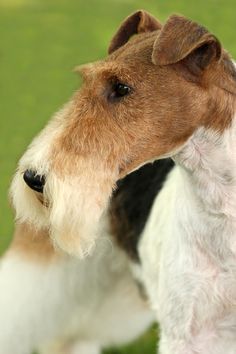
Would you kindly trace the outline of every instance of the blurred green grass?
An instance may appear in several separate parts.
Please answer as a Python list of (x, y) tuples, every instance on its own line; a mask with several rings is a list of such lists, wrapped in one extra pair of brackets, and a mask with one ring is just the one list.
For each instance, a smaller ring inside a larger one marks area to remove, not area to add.
[[(191, 0), (187, 1), (177, 0), (92, 0), (0, 0), (0, 148), (0, 254), (6, 248), (11, 238), (13, 227), (13, 217), (8, 203), (7, 192), (17, 161), (33, 137), (45, 124), (49, 118), (70, 96), (79, 85), (78, 78), (72, 72), (73, 67), (79, 64), (100, 59), (105, 55), (110, 38), (123, 18), (137, 9), (143, 8), (151, 12), (163, 21), (172, 13), (181, 13), (202, 23), (218, 36), (232, 55), (236, 57), (236, 45), (234, 29), (236, 4), (235, 0)], [(146, 354), (155, 352), (155, 330), (150, 330), (137, 344), (118, 350), (112, 350), (105, 354)]]

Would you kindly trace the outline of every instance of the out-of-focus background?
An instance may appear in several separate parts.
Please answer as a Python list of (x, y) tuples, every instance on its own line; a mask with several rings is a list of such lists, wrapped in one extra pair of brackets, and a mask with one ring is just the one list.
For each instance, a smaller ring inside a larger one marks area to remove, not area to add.
[[(236, 57), (235, 0), (102, 0), (0, 0), (0, 254), (5, 250), (12, 236), (13, 224), (13, 217), (8, 202), (7, 191), (18, 160), (31, 140), (45, 124), (53, 113), (64, 103), (79, 86), (79, 79), (71, 71), (76, 65), (100, 59), (106, 55), (109, 41), (120, 23), (126, 16), (138, 9), (143, 8), (157, 16), (163, 22), (171, 13), (180, 13), (205, 25), (221, 40), (226, 48)], [(155, 352), (156, 330), (152, 329), (138, 342), (126, 348), (111, 350), (106, 354), (146, 354)]]

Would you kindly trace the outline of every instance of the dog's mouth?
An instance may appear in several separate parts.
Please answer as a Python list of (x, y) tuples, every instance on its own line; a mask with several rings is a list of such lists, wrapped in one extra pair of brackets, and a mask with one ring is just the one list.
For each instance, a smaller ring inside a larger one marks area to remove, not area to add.
[(43, 193), (37, 192), (35, 193), (38, 200), (44, 207), (48, 208), (49, 206), (49, 200), (45, 197)]

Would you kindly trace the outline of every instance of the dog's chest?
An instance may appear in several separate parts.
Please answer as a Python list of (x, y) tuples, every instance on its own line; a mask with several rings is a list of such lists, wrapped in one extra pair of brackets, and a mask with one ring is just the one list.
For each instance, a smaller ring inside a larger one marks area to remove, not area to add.
[[(212, 326), (216, 324), (220, 324), (220, 322), (225, 320), (226, 317), (233, 315), (235, 324), (236, 326), (236, 274), (235, 267), (231, 270), (218, 267), (210, 263), (204, 269), (194, 268), (193, 269), (192, 279), (197, 283), (193, 286), (192, 291), (189, 295), (192, 302), (192, 324), (193, 328), (206, 324)], [(183, 278), (183, 282), (190, 282), (191, 275), (187, 275)]]
[[(207, 333), (219, 336), (222, 331), (226, 332), (230, 335), (236, 336), (236, 258), (229, 247), (229, 257), (228, 262), (222, 263), (217, 261), (204, 250), (200, 249), (197, 245), (193, 246), (182, 244), (180, 245), (182, 254), (178, 260), (176, 259), (177, 253), (176, 248), (169, 257), (165, 252), (165, 259), (161, 258), (158, 288), (150, 287), (153, 301), (156, 302), (155, 307), (158, 311), (160, 321), (166, 329), (174, 328), (179, 333), (185, 333), (191, 337), (198, 338), (201, 342), (201, 337)], [(151, 277), (149, 281), (154, 281)]]
[[(166, 279), (169, 284), (169, 302), (177, 296), (178, 302), (182, 304), (182, 310), (186, 318), (185, 325), (186, 323), (191, 334), (199, 333), (203, 328), (218, 332), (222, 326), (228, 332), (234, 332), (236, 335), (236, 250), (235, 246), (236, 236), (236, 230), (234, 222), (209, 216), (204, 219), (203, 213), (197, 214), (193, 218), (189, 220), (189, 225), (185, 219), (183, 228), (176, 226), (176, 235), (178, 240), (175, 246), (175, 250), (169, 252), (164, 263), (168, 269), (168, 264), (172, 264), (167, 271)], [(177, 318), (181, 314), (174, 311)], [(176, 254), (180, 255), (177, 262), (176, 259)], [(201, 219), (197, 220), (199, 215)]]

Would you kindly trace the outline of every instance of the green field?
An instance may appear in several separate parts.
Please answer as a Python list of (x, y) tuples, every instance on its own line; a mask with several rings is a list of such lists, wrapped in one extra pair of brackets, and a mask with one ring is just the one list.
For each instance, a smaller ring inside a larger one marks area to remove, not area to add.
[[(236, 4), (235, 0), (155, 0), (85, 0), (0, 0), (0, 128), (0, 254), (6, 248), (11, 238), (13, 227), (13, 217), (8, 203), (7, 192), (17, 161), (33, 137), (45, 124), (49, 118), (70, 96), (79, 86), (79, 80), (72, 72), (73, 67), (79, 64), (99, 59), (106, 55), (107, 47), (110, 39), (122, 19), (136, 9), (143, 8), (151, 12), (163, 21), (172, 13), (181, 13), (202, 23), (218, 36), (232, 55), (236, 57), (236, 45), (235, 16)], [(106, 352), (110, 354), (146, 354), (155, 352), (155, 345), (156, 329), (149, 331), (138, 343), (130, 347)]]

